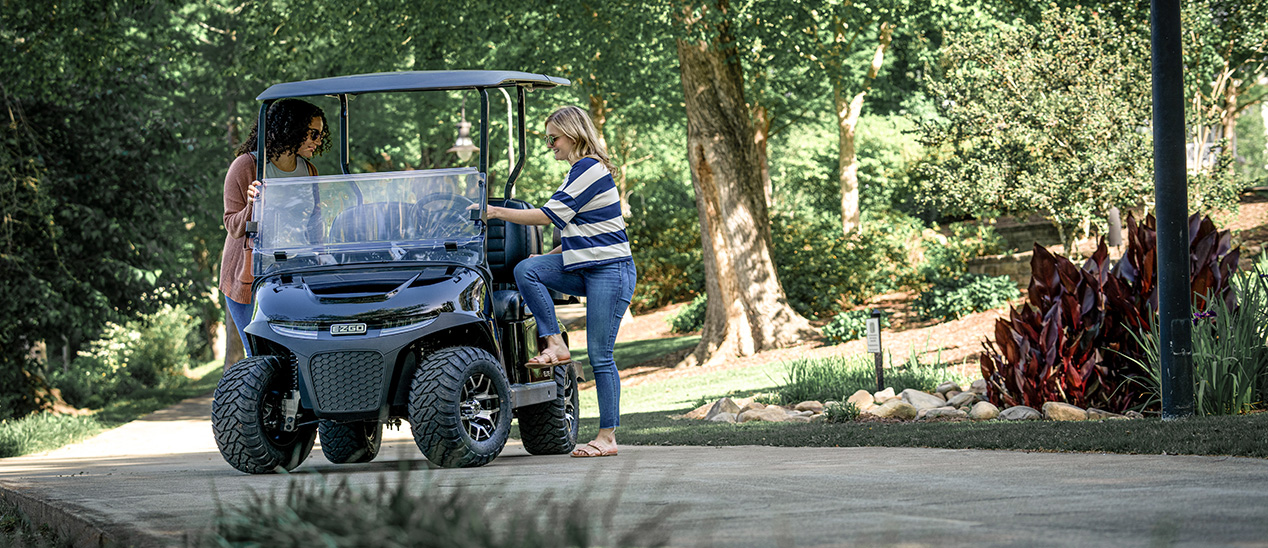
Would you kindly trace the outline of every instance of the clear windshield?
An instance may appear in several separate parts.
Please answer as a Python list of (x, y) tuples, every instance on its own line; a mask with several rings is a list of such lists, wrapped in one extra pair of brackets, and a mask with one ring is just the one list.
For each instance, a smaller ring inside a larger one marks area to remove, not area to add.
[(484, 193), (483, 180), (474, 168), (268, 179), (254, 215), (259, 227), (253, 271), (257, 277), (271, 272), (321, 264), (349, 264), (400, 261), (439, 261), (478, 264), (483, 256), (481, 229), (467, 208), (479, 202)]

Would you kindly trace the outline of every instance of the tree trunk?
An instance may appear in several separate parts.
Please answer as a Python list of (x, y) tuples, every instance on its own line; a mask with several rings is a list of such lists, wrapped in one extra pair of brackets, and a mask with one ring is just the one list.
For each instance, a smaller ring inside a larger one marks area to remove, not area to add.
[[(844, 82), (839, 72), (833, 79), (834, 102), (839, 132), (839, 175), (841, 191), (841, 205), (843, 234), (847, 235), (861, 227), (861, 215), (859, 203), (858, 164), (855, 147), (855, 133), (865, 97), (877, 75), (882, 64), (885, 52), (891, 40), (893, 25), (884, 21), (880, 27), (879, 42), (866, 78), (860, 91), (847, 102)], [(844, 41), (844, 25), (836, 25), (837, 41)]]
[(704, 364), (737, 355), (750, 355), (759, 351), (793, 344), (815, 334), (808, 322), (789, 306), (772, 260), (770, 228), (758, 157), (744, 96), (741, 69), (728, 30), (724, 26), (712, 43), (678, 40), (677, 45), (688, 123), (688, 156), (700, 219), (708, 305), (700, 343), (685, 364)]
[(773, 194), (769, 165), (768, 145), (772, 123), (768, 109), (758, 104), (753, 110), (754, 136), (753, 141), (756, 147), (760, 168), (760, 172), (764, 193), (765, 201), (768, 206), (772, 204)]

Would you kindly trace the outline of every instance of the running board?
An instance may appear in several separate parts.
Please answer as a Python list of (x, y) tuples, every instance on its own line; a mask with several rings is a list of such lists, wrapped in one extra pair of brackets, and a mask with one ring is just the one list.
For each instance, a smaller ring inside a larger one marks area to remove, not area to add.
[(511, 385), (511, 391), (512, 407), (517, 408), (551, 401), (556, 398), (557, 386), (553, 379), (548, 381), (544, 381), (526, 384), (515, 384)]

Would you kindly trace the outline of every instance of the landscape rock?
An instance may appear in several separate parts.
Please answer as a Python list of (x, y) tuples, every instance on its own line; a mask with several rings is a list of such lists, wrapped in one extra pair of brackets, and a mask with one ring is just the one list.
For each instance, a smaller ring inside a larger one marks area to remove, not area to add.
[(720, 412), (707, 419), (708, 421), (713, 422), (724, 422), (733, 423), (737, 421), (737, 416), (735, 413), (725, 412)]
[(892, 387), (888, 387), (874, 394), (874, 402), (878, 404), (882, 404), (897, 397)]
[(697, 420), (702, 420), (706, 418), (710, 410), (717, 402), (712, 403), (707, 403), (677, 418)]
[(767, 406), (764, 404), (758, 402), (754, 402), (750, 401), (742, 406), (739, 414), (743, 414), (745, 411), (754, 410), (758, 410), (765, 409)]
[(1087, 409), (1088, 420), (1124, 419), (1128, 417), (1119, 414), (1095, 408)]
[(978, 379), (971, 384), (969, 391), (982, 395), (986, 394), (986, 381), (983, 379)]
[(948, 399), (948, 401), (955, 396), (960, 394), (964, 392), (958, 391), (956, 391), (952, 390), (943, 395)]
[(868, 411), (869, 414), (883, 418), (892, 418), (904, 420), (914, 419), (919, 411), (915, 407), (908, 403), (898, 399), (892, 399), (879, 407)]
[(1088, 419), (1088, 412), (1082, 408), (1069, 404), (1057, 402), (1046, 402), (1043, 406), (1043, 417), (1049, 420), (1060, 421), (1083, 421)]
[(1137, 419), (1144, 418), (1144, 415), (1139, 412), (1132, 410), (1130, 410), (1123, 414), (1126, 418), (1133, 419)]
[(925, 419), (944, 418), (967, 418), (968, 414), (962, 410), (949, 407), (942, 407), (925, 410)]
[(729, 398), (724, 397), (713, 404), (706, 414), (703, 420), (711, 420), (720, 413), (727, 413), (732, 415), (732, 420), (729, 422), (734, 422), (734, 416), (739, 414), (741, 407)]
[(811, 411), (815, 413), (821, 413), (824, 408), (824, 404), (818, 401), (812, 401), (804, 401), (796, 405), (794, 409), (797, 411)]
[(809, 422), (814, 423), (822, 423), (828, 421), (827, 415), (823, 414), (819, 414), (810, 418)]
[(983, 401), (978, 401), (971, 409), (969, 413), (969, 417), (974, 420), (989, 420), (994, 419), (1000, 416), (1000, 410), (994, 405), (989, 402)]
[(1031, 407), (1018, 405), (1008, 408), (1000, 412), (998, 418), (1006, 420), (1039, 420), (1044, 417), (1039, 411)]
[(940, 394), (946, 395), (948, 392), (953, 391), (959, 392), (963, 390), (961, 388), (957, 383), (953, 382), (945, 382), (938, 385), (935, 391)]
[(952, 406), (957, 408), (966, 406), (970, 406), (981, 400), (978, 395), (972, 392), (962, 392), (948, 399), (947, 403)]
[(788, 420), (788, 414), (784, 409), (776, 406), (769, 406), (771, 407), (755, 408), (749, 409), (741, 412), (737, 418), (737, 422), (763, 421), (768, 422), (784, 422)]
[(871, 393), (866, 390), (860, 389), (848, 398), (847, 402), (853, 403), (861, 410), (868, 406), (873, 405), (875, 401)]
[(808, 423), (812, 421), (812, 416), (805, 416), (795, 415), (793, 416), (789, 416), (786, 421), (788, 422), (803, 423)]
[(906, 389), (901, 394), (902, 400), (910, 404), (918, 410), (945, 406), (946, 402), (939, 398), (930, 394), (913, 389)]

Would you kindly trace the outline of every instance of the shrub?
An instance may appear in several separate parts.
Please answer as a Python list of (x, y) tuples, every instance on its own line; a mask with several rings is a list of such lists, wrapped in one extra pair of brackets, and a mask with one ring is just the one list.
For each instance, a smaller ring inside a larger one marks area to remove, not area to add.
[(525, 497), (476, 492), (467, 487), (440, 488), (434, 485), (419, 486), (402, 473), (391, 486), (382, 476), (376, 489), (354, 486), (345, 478), (336, 483), (292, 480), (283, 494), (257, 494), (248, 503), (236, 508), (218, 507), (214, 530), (200, 544), (208, 547), (231, 546), (266, 546), (278, 548), (320, 546), (331, 548), (370, 546), (461, 546), (490, 548), (503, 547), (662, 546), (668, 544), (667, 529), (655, 526), (673, 510), (667, 507), (621, 536), (592, 525), (593, 504), (583, 498), (570, 502), (554, 501), (550, 492), (526, 501)]
[(704, 275), (699, 220), (690, 183), (685, 184), (671, 179), (663, 179), (648, 185), (644, 190), (631, 198), (629, 204), (633, 212), (627, 228), (635, 261), (638, 266), (638, 284), (630, 306), (634, 312), (655, 308), (682, 301), (704, 291)]
[(667, 319), (671, 328), (671, 332), (678, 333), (687, 333), (697, 331), (702, 329), (704, 323), (707, 307), (707, 296), (704, 294), (699, 294), (691, 302), (681, 308), (674, 314)]
[[(866, 321), (872, 314), (867, 310), (855, 310), (841, 313), (837, 315), (827, 324), (822, 328), (822, 332), (831, 344), (840, 344), (860, 338), (866, 334)], [(880, 322), (882, 328), (888, 327), (889, 323), (888, 316), (881, 315)]]
[(932, 287), (922, 292), (913, 305), (920, 318), (951, 320), (976, 312), (997, 308), (1019, 295), (1017, 285), (1007, 276), (988, 276), (969, 273), (965, 273), (955, 277), (936, 278), (933, 282)]
[(832, 402), (824, 407), (824, 414), (826, 422), (833, 423), (840, 423), (851, 422), (857, 419), (861, 412), (857, 406), (852, 402)]
[[(998, 406), (1026, 405), (1037, 408), (1050, 400), (1120, 412), (1147, 403), (1148, 395), (1133, 381), (1147, 374), (1141, 367), (1142, 351), (1133, 334), (1148, 328), (1157, 308), (1156, 281), (1156, 238), (1152, 215), (1139, 225), (1129, 216), (1128, 223), (1129, 241), (1123, 257), (1111, 270), (1104, 241), (1081, 268), (1036, 244), (1027, 302), (1010, 311), (1010, 318), (997, 320), (995, 341), (986, 341), (980, 361), (989, 400)], [(1234, 295), (1228, 282), (1240, 252), (1229, 247), (1229, 231), (1218, 232), (1210, 220), (1194, 215), (1189, 219), (1191, 287), (1201, 309), (1205, 308), (1208, 295), (1232, 308)]]
[(921, 277), (929, 284), (941, 279), (955, 277), (967, 272), (967, 264), (970, 259), (983, 256), (1000, 254), (1004, 252), (1004, 241), (993, 226), (979, 223), (956, 223), (950, 225), (951, 236), (924, 239), (924, 260), (919, 269)]
[(839, 216), (807, 212), (796, 214), (777, 214), (772, 219), (773, 253), (780, 281), (790, 304), (798, 313), (813, 319), (835, 314), (846, 304), (858, 304), (873, 296), (909, 286), (916, 280), (910, 242), (919, 238), (919, 221), (902, 215), (872, 216), (864, 220), (863, 228), (847, 237), (842, 235)]
[[(1265, 338), (1268, 334), (1268, 282), (1257, 265), (1254, 272), (1236, 276), (1232, 284), (1238, 297), (1236, 307), (1230, 308), (1225, 300), (1207, 298), (1207, 309), (1195, 309), (1192, 334), (1195, 410), (1200, 415), (1220, 415), (1241, 414), (1263, 406), (1268, 396), (1268, 349), (1265, 345)], [(1144, 351), (1143, 358), (1134, 360), (1147, 372), (1140, 380), (1150, 396), (1141, 409), (1157, 409), (1161, 401), (1160, 341), (1157, 336), (1157, 319), (1155, 315), (1149, 329), (1141, 329), (1134, 335)]]

